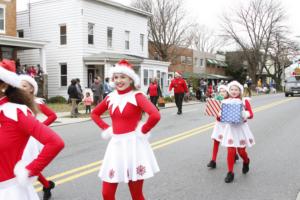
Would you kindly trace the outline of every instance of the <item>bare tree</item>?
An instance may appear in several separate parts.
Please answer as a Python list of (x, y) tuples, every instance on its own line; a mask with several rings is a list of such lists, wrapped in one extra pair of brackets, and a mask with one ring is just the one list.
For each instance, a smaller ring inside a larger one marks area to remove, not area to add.
[(235, 41), (240, 47), (243, 51), (246, 59), (249, 65), (248, 72), (251, 78), (256, 82), (256, 73), (261, 74), (262, 70), (265, 66), (268, 58), (268, 54), (271, 47), (271, 43), (272, 37), (275, 33), (280, 31), (285, 28), (282, 24), (283, 24), (285, 17), (284, 10), (281, 4), (275, 0), (251, 0), (247, 6), (242, 6), (238, 9), (229, 15), (224, 14), (223, 19), (222, 27), (224, 32), (227, 37)]
[(269, 63), (267, 61), (264, 67), (269, 77), (271, 77), (275, 82), (277, 87), (279, 88), (281, 82), (282, 74), (284, 73), (284, 69), (292, 64), (291, 59), (299, 50), (299, 47), (296, 42), (291, 40), (284, 36), (286, 34), (280, 33), (274, 33), (270, 44), (270, 48), (268, 56)]
[(188, 30), (190, 26), (185, 20), (185, 16), (186, 17), (182, 2), (181, 0), (133, 0), (132, 6), (152, 13), (153, 15), (149, 20), (149, 39), (154, 49), (163, 61), (172, 61), (178, 54), (178, 47), (185, 47), (189, 46), (189, 37), (187, 37)]
[(200, 25), (198, 24), (193, 27), (191, 38), (192, 36), (192, 47), (198, 50), (199, 51), (205, 52), (214, 53), (217, 51), (226, 44), (226, 40), (225, 40), (221, 37), (217, 35), (216, 35), (215, 31), (211, 29), (204, 25)]

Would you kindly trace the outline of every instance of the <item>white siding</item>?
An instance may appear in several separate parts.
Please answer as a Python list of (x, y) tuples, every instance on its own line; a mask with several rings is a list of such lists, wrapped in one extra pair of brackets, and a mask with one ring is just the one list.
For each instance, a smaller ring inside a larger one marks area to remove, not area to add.
[[(84, 17), (82, 29), (84, 46), (84, 54), (88, 55), (92, 53), (108, 52), (121, 53), (139, 56), (147, 58), (148, 56), (148, 43), (146, 39), (147, 35), (147, 26), (148, 18), (137, 14), (104, 4), (99, 2), (93, 1), (87, 1), (83, 0), (83, 13)], [(94, 45), (88, 45), (87, 38), (88, 23), (95, 23), (94, 32)], [(110, 49), (107, 48), (107, 27), (113, 27), (113, 37), (112, 48)], [(130, 50), (125, 50), (125, 31), (130, 31)], [(140, 34), (145, 34), (144, 51), (141, 51), (140, 44)]]

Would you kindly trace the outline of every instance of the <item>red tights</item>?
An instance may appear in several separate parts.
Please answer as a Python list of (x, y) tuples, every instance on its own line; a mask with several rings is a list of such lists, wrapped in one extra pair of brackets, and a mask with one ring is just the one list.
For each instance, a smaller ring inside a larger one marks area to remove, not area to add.
[(38, 181), (44, 186), (42, 187), (49, 188), (50, 187), (49, 182), (40, 172), (38, 176)]
[(234, 165), (236, 152), (237, 149), (238, 153), (243, 160), (244, 163), (248, 163), (249, 161), (248, 155), (247, 154), (245, 146), (244, 148), (242, 148), (228, 147), (227, 149), (228, 151), (227, 158), (228, 172), (233, 172)]
[(220, 143), (216, 140), (214, 138), (213, 142), (214, 141), (213, 145), (213, 149), (212, 160), (215, 161), (216, 161), (217, 157), (218, 149), (219, 149), (219, 145)]
[[(142, 190), (143, 188), (143, 180), (140, 180), (136, 181), (129, 181), (128, 185), (129, 187), (132, 199), (133, 200), (145, 200)], [(102, 195), (104, 200), (115, 200), (115, 194), (117, 189), (118, 183), (113, 183), (103, 182), (102, 189)]]

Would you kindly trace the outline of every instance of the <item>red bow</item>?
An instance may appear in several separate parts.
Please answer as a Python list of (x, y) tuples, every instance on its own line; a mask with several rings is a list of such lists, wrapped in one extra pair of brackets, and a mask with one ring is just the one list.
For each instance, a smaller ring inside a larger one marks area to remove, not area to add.
[(1, 63), (0, 61), (0, 66), (1, 66), (7, 70), (12, 72), (16, 72), (16, 66), (14, 61), (13, 60), (3, 59)]

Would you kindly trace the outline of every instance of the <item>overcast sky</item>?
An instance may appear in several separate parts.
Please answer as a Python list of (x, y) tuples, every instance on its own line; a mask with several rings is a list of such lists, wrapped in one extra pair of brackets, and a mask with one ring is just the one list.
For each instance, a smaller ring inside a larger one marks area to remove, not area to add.
[[(220, 19), (219, 19), (223, 12), (230, 12), (233, 8), (238, 6), (241, 3), (249, 0), (183, 0), (185, 8), (188, 12), (191, 19), (196, 19), (199, 24), (204, 24), (216, 30), (218, 30)], [(300, 17), (300, 0), (280, 0), (285, 8), (288, 16), (287, 25), (291, 28), (291, 32), (293, 37), (300, 36), (300, 25), (299, 21)], [(32, 2), (41, 1), (39, 0), (17, 0), (17, 9), (18, 11), (27, 9), (27, 4), (29, 1)], [(129, 6), (131, 0), (113, 0)]]

